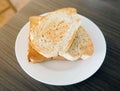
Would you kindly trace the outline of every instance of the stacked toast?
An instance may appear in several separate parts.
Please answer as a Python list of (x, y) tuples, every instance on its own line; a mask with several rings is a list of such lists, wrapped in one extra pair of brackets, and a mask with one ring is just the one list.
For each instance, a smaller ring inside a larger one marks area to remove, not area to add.
[(51, 12), (47, 13), (44, 15), (38, 16), (34, 16), (30, 17), (29, 22), (30, 20), (29, 42), (28, 40), (28, 59), (29, 61), (34, 63), (47, 61), (52, 60), (65, 60), (74, 61), (80, 59), (84, 60), (85, 59), (91, 56), (93, 56), (92, 55), (94, 51), (94, 47), (92, 41), (90, 37), (86, 31), (81, 25), (81, 21), (82, 22), (79, 15), (77, 14), (77, 10), (74, 8), (64, 8)]

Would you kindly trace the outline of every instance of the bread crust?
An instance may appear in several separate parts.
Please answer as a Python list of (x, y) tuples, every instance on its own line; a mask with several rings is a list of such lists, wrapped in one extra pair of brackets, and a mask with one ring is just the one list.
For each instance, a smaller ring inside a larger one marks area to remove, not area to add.
[(65, 12), (69, 14), (69, 15), (73, 14), (77, 14), (77, 10), (75, 8), (67, 7), (69, 8), (64, 8), (56, 10), (55, 12), (63, 12), (64, 13)]

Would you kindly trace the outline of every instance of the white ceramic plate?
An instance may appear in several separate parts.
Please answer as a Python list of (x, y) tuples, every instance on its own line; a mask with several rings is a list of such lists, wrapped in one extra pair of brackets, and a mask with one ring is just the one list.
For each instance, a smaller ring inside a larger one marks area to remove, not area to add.
[(17, 37), (15, 45), (15, 51), (18, 62), (24, 71), (33, 78), (41, 82), (54, 85), (68, 85), (77, 83), (82, 81), (90, 77), (91, 76), (99, 69), (103, 62), (105, 57), (106, 51), (106, 45), (104, 37), (102, 33), (98, 27), (97, 26), (97, 25), (92, 22), (92, 21), (85, 17), (81, 15), (78, 15), (81, 17), (82, 21), (82, 25), (87, 31), (91, 37), (94, 44), (94, 55), (89, 58), (83, 61), (77, 61), (73, 62), (67, 61), (51, 61), (47, 62), (39, 63), (34, 64), (30, 62), (29, 63), (27, 58), (28, 42), (28, 38), (29, 26), (29, 22), (23, 26), (23, 27), (20, 31)]

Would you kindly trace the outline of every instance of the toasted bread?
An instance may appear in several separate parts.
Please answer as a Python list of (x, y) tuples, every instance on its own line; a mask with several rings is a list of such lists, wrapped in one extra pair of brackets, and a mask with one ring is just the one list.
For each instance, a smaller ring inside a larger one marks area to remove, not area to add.
[(30, 18), (30, 35), (29, 33), (31, 45), (34, 49), (36, 51), (40, 54), (47, 58), (55, 57), (58, 56), (68, 50), (72, 43), (74, 39), (79, 26), (80, 26), (81, 22), (81, 20), (79, 16), (77, 14), (76, 9), (72, 8), (65, 8), (52, 12), (48, 13), (47, 15), (41, 16), (35, 16)]
[(72, 44), (67, 52), (61, 55), (62, 56), (69, 60), (74, 61), (74, 60), (78, 60), (80, 58), (84, 60), (85, 59), (91, 56), (92, 56), (92, 55), (94, 51), (94, 47), (92, 41), (90, 37), (86, 31), (81, 25), (78, 30), (75, 38)]
[(47, 61), (54, 60), (66, 60), (66, 59), (60, 56), (53, 57), (49, 58), (47, 58), (40, 54), (32, 48), (30, 41), (29, 42), (28, 49), (29, 47), (28, 52), (28, 58), (29, 62), (35, 63)]
[(85, 29), (81, 26), (80, 26), (78, 30), (74, 40), (72, 44), (66, 53), (60, 56), (49, 58), (47, 58), (40, 54), (31, 47), (30, 42), (29, 44), (28, 57), (29, 61), (33, 62), (34, 63), (46, 61), (55, 60), (72, 60), (70, 61), (79, 60), (77, 59), (83, 60), (89, 57), (93, 54), (94, 50), (94, 47), (91, 39), (90, 38), (90, 37), (87, 33)]
[(94, 51), (94, 47), (92, 41), (90, 37), (86, 31), (82, 26), (80, 26), (81, 21), (77, 13), (76, 9), (72, 8), (62, 8), (64, 9), (60, 9), (53, 12), (47, 13), (46, 15), (40, 16), (36, 16), (30, 17), (30, 26), (29, 39), (28, 48), (29, 46), (28, 53), (28, 59), (29, 61), (34, 63), (47, 61), (52, 60), (68, 60), (72, 61), (80, 59), (84, 59), (83, 60), (91, 56), (93, 56), (92, 55)]

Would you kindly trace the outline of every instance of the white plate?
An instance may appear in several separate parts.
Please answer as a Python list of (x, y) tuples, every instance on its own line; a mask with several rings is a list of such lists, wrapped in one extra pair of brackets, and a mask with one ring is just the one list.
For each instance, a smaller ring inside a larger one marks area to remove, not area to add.
[(23, 26), (23, 27), (19, 33), (16, 40), (15, 47), (15, 51), (18, 62), (24, 71), (33, 78), (41, 82), (54, 85), (68, 85), (77, 83), (82, 81), (90, 77), (91, 76), (99, 69), (103, 62), (105, 57), (106, 51), (106, 45), (104, 37), (102, 33), (98, 27), (97, 26), (97, 25), (92, 22), (92, 21), (85, 17), (81, 15), (78, 15), (81, 17), (82, 21), (82, 25), (87, 31), (91, 37), (94, 44), (94, 55), (89, 58), (83, 61), (77, 61), (73, 62), (67, 61), (51, 61), (47, 62), (39, 63), (34, 64), (30, 62), (29, 63), (27, 58), (28, 42), (28, 38), (29, 26), (29, 22)]

